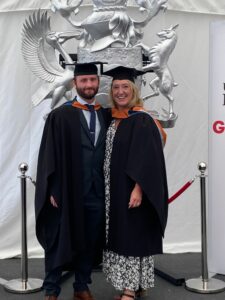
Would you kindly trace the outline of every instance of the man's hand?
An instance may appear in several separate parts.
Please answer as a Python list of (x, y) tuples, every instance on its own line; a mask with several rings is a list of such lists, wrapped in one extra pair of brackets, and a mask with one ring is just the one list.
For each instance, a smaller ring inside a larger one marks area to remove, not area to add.
[(56, 201), (52, 195), (50, 197), (50, 203), (54, 206), (52, 207), (58, 208), (58, 205)]

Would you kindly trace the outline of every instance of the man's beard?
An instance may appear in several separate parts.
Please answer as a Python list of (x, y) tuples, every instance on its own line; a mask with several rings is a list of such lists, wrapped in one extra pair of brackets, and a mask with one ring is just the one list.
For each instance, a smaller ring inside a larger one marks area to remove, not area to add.
[[(80, 97), (84, 99), (90, 100), (93, 99), (98, 92), (98, 88), (93, 88), (89, 89), (91, 88), (85, 89), (81, 89), (77, 87), (76, 88), (77, 92)], [(88, 93), (84, 91), (86, 90), (90, 90), (88, 91), (92, 90), (92, 92)]]

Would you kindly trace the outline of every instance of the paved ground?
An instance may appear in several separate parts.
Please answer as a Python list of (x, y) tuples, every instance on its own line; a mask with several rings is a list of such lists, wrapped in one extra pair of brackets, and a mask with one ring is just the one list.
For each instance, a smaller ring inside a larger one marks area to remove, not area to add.
[[(155, 288), (151, 289), (148, 294), (143, 300), (221, 300), (225, 300), (225, 292), (213, 294), (200, 294), (191, 292), (185, 289), (183, 281), (191, 278), (195, 278), (200, 276), (201, 265), (200, 256), (199, 254), (188, 253), (190, 254), (175, 254), (156, 257), (156, 267), (167, 280), (164, 279), (160, 276), (156, 275)], [(20, 278), (20, 259), (8, 259), (6, 260), (0, 260), (0, 287), (0, 300), (36, 300), (44, 298), (42, 291), (28, 294), (18, 294), (10, 293), (4, 289), (3, 283), (10, 279)], [(93, 282), (91, 289), (96, 300), (111, 300), (117, 293), (111, 285), (105, 281), (104, 274), (98, 271), (93, 273)], [(44, 273), (43, 270), (43, 260), (37, 259), (35, 260), (29, 260), (29, 278), (43, 278)], [(72, 288), (73, 276), (68, 276), (62, 284), (62, 291), (59, 300), (72, 300)], [(225, 276), (218, 276), (223, 281), (225, 281)], [(183, 282), (182, 285), (177, 286), (173, 283), (180, 283)], [(169, 280), (172, 279), (173, 285)]]

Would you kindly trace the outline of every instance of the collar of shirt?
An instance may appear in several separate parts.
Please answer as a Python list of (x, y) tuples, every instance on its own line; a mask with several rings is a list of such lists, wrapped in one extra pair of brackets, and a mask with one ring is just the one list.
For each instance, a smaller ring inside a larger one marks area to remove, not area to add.
[(87, 102), (78, 95), (77, 95), (76, 99), (80, 104), (87, 105), (85, 104), (95, 105), (96, 104), (96, 100), (95, 100), (91, 103), (89, 103)]

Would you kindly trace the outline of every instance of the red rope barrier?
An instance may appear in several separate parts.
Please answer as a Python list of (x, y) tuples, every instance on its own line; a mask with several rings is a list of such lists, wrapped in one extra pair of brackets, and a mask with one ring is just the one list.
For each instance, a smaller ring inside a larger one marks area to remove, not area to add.
[(195, 178), (189, 181), (182, 187), (172, 196), (168, 199), (168, 204), (170, 204), (172, 202), (178, 197), (189, 187), (190, 187), (190, 185), (194, 182)]

